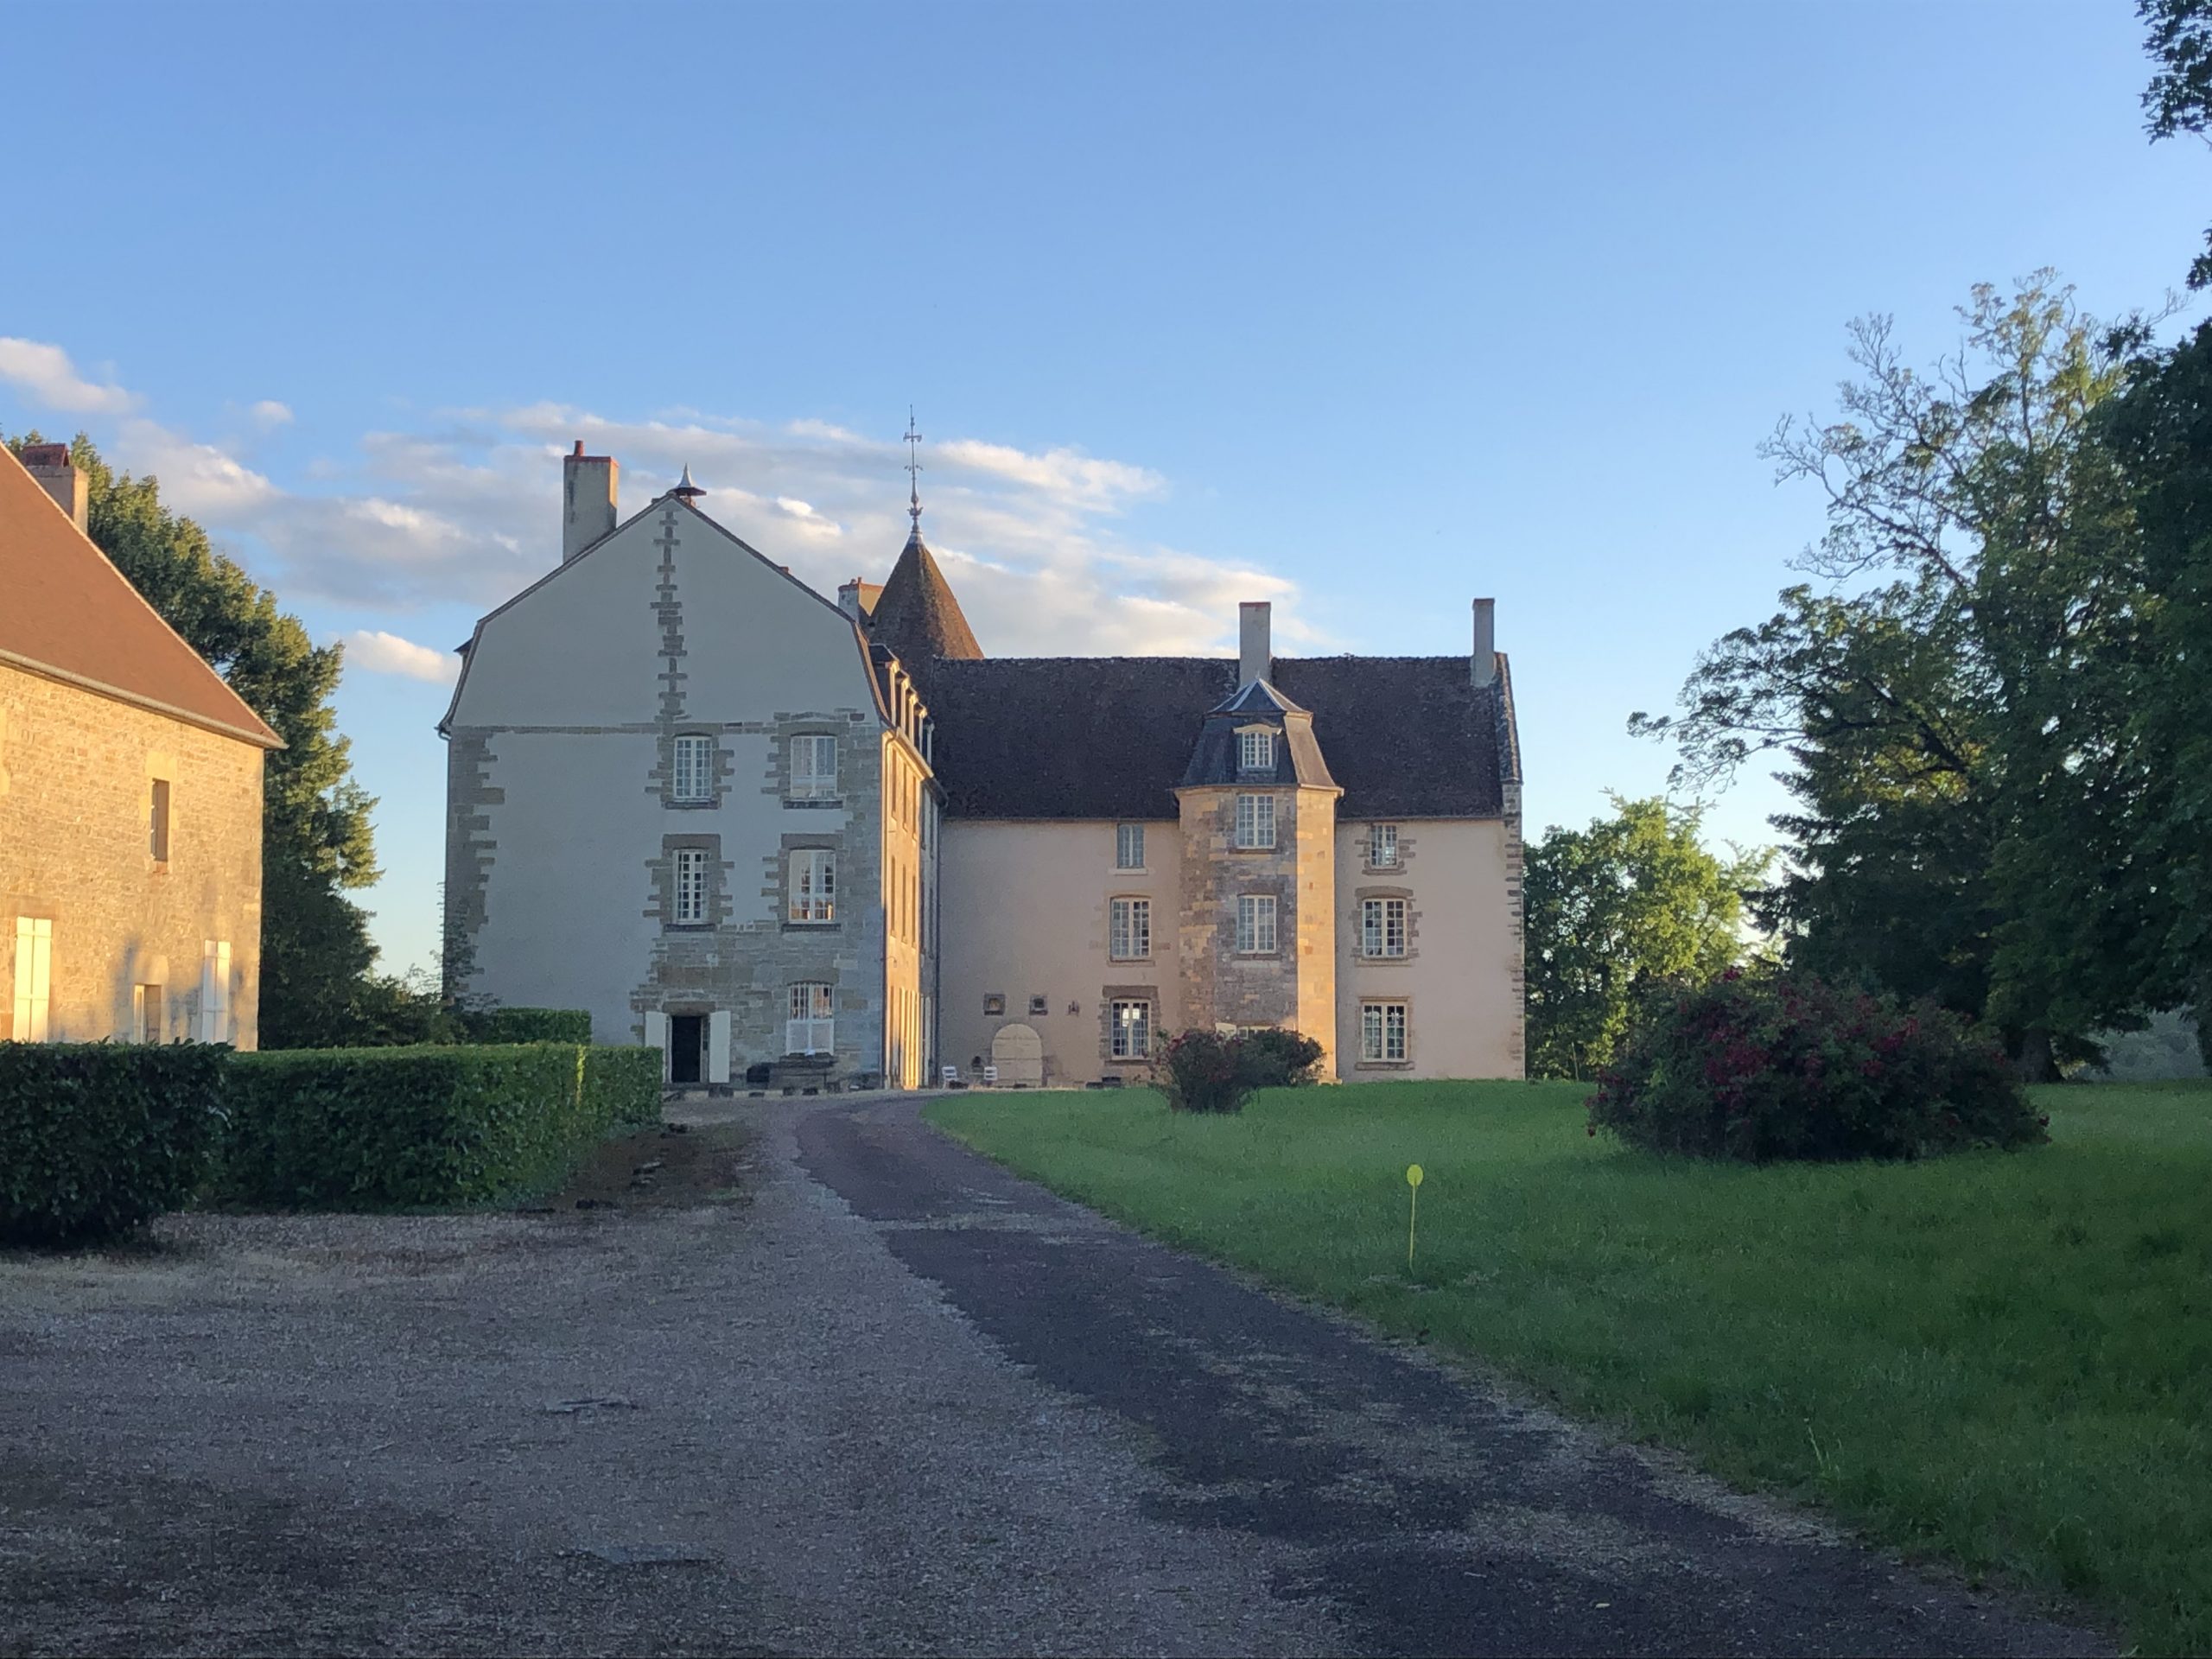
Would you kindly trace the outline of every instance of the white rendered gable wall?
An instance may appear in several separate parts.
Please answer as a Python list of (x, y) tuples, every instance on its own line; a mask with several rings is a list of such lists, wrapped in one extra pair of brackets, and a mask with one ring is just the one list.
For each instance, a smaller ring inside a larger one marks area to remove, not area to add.
[[(465, 887), (480, 863), (482, 919), (471, 943), (471, 989), (509, 1005), (588, 1007), (599, 1041), (644, 1041), (647, 1011), (717, 1013), (739, 1065), (780, 1052), (786, 980), (818, 977), (840, 984), (838, 1049), (861, 1058), (880, 1043), (881, 933), (877, 893), (879, 761), (881, 725), (850, 621), (689, 510), (663, 501), (482, 625), (452, 715), (448, 894)], [(804, 936), (785, 927), (779, 874), (785, 836), (837, 836), (841, 926)], [(655, 876), (669, 836), (719, 837), (713, 929), (678, 935), (664, 927)], [(809, 719), (840, 736), (839, 804), (788, 808), (779, 788), (779, 727)], [(670, 807), (662, 798), (664, 739), (684, 729), (713, 733), (720, 753), (712, 808)], [(876, 963), (872, 1015), (847, 1007)]]

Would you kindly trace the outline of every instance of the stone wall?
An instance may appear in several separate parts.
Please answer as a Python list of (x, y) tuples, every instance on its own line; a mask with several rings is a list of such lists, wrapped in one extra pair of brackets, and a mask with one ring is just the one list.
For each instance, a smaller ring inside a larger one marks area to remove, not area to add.
[[(134, 987), (159, 987), (159, 1009), (145, 1034), (156, 1039), (198, 1036), (207, 944), (227, 942), (231, 1040), (244, 1049), (256, 1046), (260, 931), (263, 749), (159, 713), (0, 664), (0, 1038), (13, 1037), (16, 918), (41, 918), (52, 923), (49, 1040), (130, 1039), (134, 1034)], [(169, 835), (166, 861), (154, 858), (149, 817), (156, 780), (168, 784)]]

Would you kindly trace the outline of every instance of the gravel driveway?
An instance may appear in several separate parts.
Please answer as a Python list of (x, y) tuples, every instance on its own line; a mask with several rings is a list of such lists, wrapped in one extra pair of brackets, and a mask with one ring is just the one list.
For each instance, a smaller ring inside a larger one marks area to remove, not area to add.
[(162, 1224), (156, 1251), (81, 1257), (0, 1255), (0, 1652), (226, 1651), (1216, 1653), (1622, 1651), (2096, 1652), (2101, 1639), (1901, 1572), (1793, 1518), (1636, 1459), (1325, 1316), (1291, 1306), (1019, 1183), (923, 1128), (911, 1101), (742, 1103), (693, 1116), (753, 1126), (746, 1199), (674, 1208), (454, 1217), (185, 1217)]

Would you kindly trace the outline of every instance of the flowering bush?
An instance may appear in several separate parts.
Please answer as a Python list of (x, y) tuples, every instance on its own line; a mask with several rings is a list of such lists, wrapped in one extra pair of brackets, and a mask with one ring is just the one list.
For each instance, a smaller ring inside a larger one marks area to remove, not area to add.
[(1224, 1036), (1210, 1029), (1186, 1030), (1168, 1041), (1161, 1056), (1162, 1087), (1172, 1109), (1192, 1112), (1234, 1113), (1241, 1110), (1251, 1089), (1242, 1063), (1242, 1045), (1236, 1038)]
[(1973, 1147), (2013, 1148), (2047, 1141), (2046, 1120), (2035, 1114), (1998, 1050), (1973, 1039), (1955, 1017), (1928, 1003), (1905, 1008), (1891, 999), (1843, 991), (1807, 976), (1731, 972), (1704, 988), (1657, 994), (1647, 1002), (1588, 1104), (1590, 1134), (1604, 1128), (1641, 1149), (1753, 1162), (1916, 1158)]

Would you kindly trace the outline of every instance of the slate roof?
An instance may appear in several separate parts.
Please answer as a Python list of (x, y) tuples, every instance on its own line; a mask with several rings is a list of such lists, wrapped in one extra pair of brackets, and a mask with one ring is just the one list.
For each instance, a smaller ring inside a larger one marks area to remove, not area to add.
[(925, 689), (936, 659), (975, 660), (983, 654), (951, 588), (917, 529), (910, 537), (868, 617), (870, 639), (891, 649)]
[[(1337, 786), (1313, 734), (1312, 715), (1265, 680), (1255, 680), (1208, 712), (1179, 783), (1184, 787), (1264, 782), (1326, 788)], [(1254, 726), (1268, 726), (1280, 736), (1273, 747), (1274, 766), (1262, 773), (1243, 767), (1239, 734)]]
[(5, 447), (0, 445), (0, 659), (273, 750), (283, 741), (155, 610)]
[[(1236, 659), (1187, 658), (1065, 658), (950, 660), (931, 664), (926, 695), (937, 726), (933, 767), (947, 794), (947, 816), (962, 818), (1063, 819), (1164, 818), (1177, 815), (1173, 788), (1183, 776), (1209, 713), (1237, 690)], [(1505, 782), (1519, 780), (1510, 683), (1502, 653), (1490, 685), (1473, 686), (1467, 657), (1275, 658), (1271, 680), (1282, 695), (1311, 712), (1318, 746), (1343, 794), (1338, 811), (1345, 819), (1500, 817)]]

